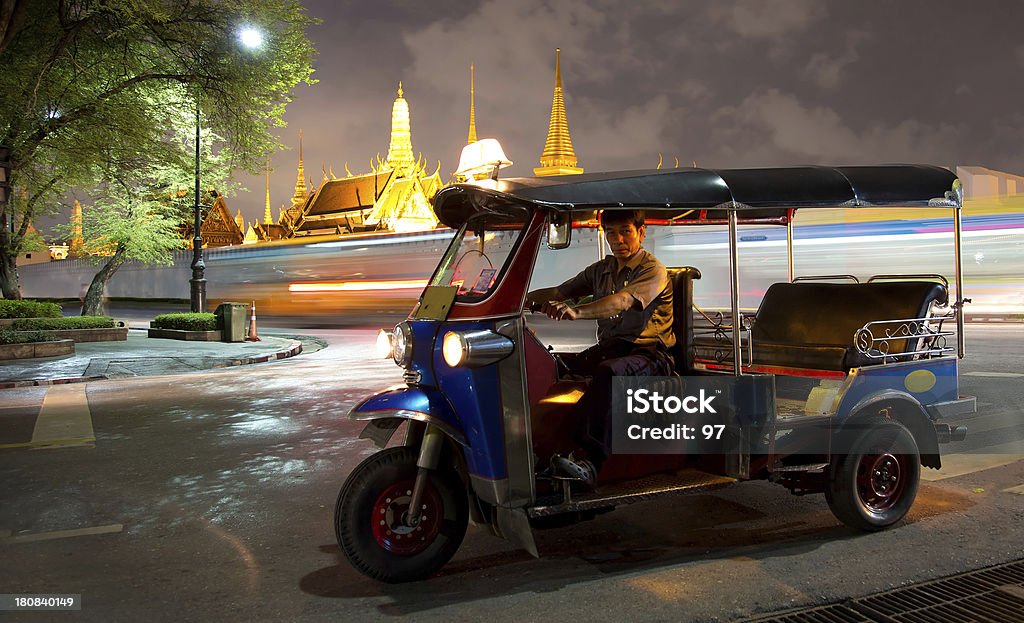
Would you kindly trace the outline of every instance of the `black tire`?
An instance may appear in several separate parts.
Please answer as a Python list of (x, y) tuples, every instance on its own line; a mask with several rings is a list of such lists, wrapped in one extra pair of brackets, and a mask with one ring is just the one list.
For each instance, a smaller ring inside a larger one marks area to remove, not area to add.
[(848, 453), (834, 455), (825, 495), (831, 510), (836, 517), (846, 525), (864, 531), (876, 531), (884, 529), (900, 521), (912, 506), (918, 490), (921, 470), (919, 451), (915, 440), (907, 428), (895, 421), (875, 420), (852, 431), (852, 440), (848, 446)]
[(349, 562), (362, 573), (374, 579), (390, 583), (409, 582), (429, 577), (451, 559), (462, 543), (468, 523), (468, 503), (466, 491), (457, 473), (451, 468), (434, 470), (424, 493), (425, 510), (419, 526), (413, 531), (402, 525), (400, 519), (403, 511), (408, 509), (407, 491), (411, 491), (417, 472), (417, 449), (409, 447), (397, 447), (384, 450), (368, 458), (355, 468), (342, 487), (337, 500), (334, 521), (337, 540)]

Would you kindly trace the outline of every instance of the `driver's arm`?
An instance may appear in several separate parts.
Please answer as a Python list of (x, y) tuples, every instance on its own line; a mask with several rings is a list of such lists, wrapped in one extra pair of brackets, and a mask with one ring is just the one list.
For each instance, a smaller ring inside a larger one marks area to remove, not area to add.
[(550, 287), (536, 290), (529, 292), (526, 298), (528, 304), (533, 303), (541, 305), (549, 301), (563, 301), (568, 298), (559, 291), (558, 287)]
[(631, 308), (638, 301), (631, 293), (622, 290), (586, 304), (576, 307), (572, 319), (598, 320), (611, 318)]

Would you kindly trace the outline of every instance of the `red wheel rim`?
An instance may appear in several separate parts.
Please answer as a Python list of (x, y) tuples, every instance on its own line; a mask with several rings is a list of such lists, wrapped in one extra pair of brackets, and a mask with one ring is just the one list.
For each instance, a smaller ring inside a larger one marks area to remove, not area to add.
[(425, 488), (421, 506), (420, 521), (415, 528), (406, 525), (404, 520), (408, 511), (414, 480), (408, 479), (391, 485), (382, 492), (374, 504), (370, 520), (374, 537), (379, 546), (390, 553), (402, 556), (411, 556), (422, 552), (433, 543), (439, 531), (442, 521), (443, 505), (435, 488), (428, 482)]
[(857, 474), (857, 488), (859, 497), (866, 508), (873, 513), (883, 513), (894, 507), (901, 499), (906, 488), (908, 477), (904, 456), (888, 453), (875, 455), (866, 455), (862, 457)]

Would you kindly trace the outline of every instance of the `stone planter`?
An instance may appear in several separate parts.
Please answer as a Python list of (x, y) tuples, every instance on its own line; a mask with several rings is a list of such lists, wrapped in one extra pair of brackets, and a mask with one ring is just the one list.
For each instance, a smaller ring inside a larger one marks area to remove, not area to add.
[(150, 328), (148, 331), (148, 337), (152, 338), (173, 339), (191, 341), (221, 341), (221, 331), (217, 330), (213, 331), (192, 331)]
[(54, 330), (46, 331), (61, 339), (70, 339), (76, 342), (124, 341), (127, 339), (128, 328), (96, 328), (94, 329), (82, 329)]
[(20, 344), (6, 344), (0, 345), (0, 360), (23, 359), (31, 358), (50, 357), (69, 355), (75, 353), (75, 341), (68, 339), (49, 342), (40, 342)]

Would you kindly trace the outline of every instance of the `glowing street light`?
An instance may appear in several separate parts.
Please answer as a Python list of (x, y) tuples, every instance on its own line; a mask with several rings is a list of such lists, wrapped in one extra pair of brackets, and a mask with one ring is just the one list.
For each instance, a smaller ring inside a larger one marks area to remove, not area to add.
[(245, 48), (254, 49), (261, 47), (263, 43), (263, 33), (259, 30), (250, 26), (246, 26), (241, 29), (238, 34), (238, 39)]

